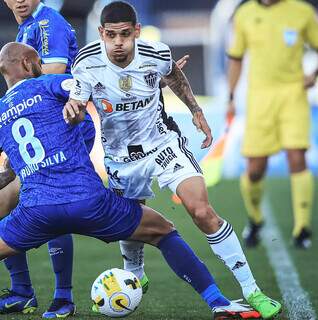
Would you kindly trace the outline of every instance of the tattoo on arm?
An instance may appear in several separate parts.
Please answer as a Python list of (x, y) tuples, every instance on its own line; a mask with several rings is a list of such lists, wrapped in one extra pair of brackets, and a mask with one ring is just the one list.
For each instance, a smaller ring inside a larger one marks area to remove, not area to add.
[(164, 78), (167, 84), (170, 88), (180, 99), (182, 101), (185, 103), (191, 112), (193, 114), (198, 111), (202, 111), (202, 110), (199, 106), (194, 96), (190, 85), (186, 77), (182, 71), (176, 64), (173, 60), (172, 70), (170, 74)]

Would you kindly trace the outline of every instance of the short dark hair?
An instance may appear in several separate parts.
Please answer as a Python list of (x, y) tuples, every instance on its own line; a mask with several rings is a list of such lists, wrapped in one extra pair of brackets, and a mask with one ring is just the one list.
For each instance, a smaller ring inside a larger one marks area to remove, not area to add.
[(100, 21), (100, 22), (103, 27), (105, 23), (113, 23), (126, 22), (130, 22), (135, 26), (137, 22), (137, 14), (135, 8), (131, 5), (126, 2), (122, 1), (114, 1), (104, 7), (101, 14)]

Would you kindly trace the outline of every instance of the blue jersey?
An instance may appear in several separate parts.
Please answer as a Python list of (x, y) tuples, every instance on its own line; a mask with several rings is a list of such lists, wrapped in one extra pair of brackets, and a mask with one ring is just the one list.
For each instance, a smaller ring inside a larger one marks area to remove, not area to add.
[(78, 126), (72, 126), (65, 123), (62, 113), (64, 105), (68, 99), (70, 87), (72, 83), (71, 75), (63, 75), (44, 75), (40, 77), (21, 81), (9, 90), (4, 97), (0, 99), (0, 148), (8, 155), (13, 170), (19, 177), (22, 184), (20, 195), (20, 204), (26, 207), (41, 205), (63, 204), (90, 198), (100, 191), (103, 183), (95, 172), (84, 143), (83, 137)]
[(52, 63), (62, 63), (67, 65), (66, 72), (70, 74), (71, 65), (78, 51), (76, 39), (75, 31), (67, 21), (57, 12), (53, 9), (46, 6), (44, 6), (41, 2), (37, 8), (30, 17), (27, 18), (19, 27), (19, 31), (15, 41), (21, 42), (31, 46), (38, 52), (43, 64)]

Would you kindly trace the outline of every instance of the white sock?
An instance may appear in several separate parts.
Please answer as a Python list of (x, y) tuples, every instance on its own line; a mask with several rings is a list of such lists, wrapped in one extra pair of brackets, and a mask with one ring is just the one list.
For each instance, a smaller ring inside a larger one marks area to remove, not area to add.
[(120, 249), (123, 257), (124, 263), (124, 269), (133, 272), (140, 280), (143, 276), (144, 274), (144, 244), (140, 242), (134, 241), (120, 241)]
[(228, 222), (224, 221), (224, 222), (220, 229), (214, 234), (206, 235), (212, 250), (217, 257), (222, 260), (231, 271), (239, 283), (242, 289), (243, 295), (246, 298), (252, 293), (259, 289), (254, 278), (239, 241), (232, 227)]

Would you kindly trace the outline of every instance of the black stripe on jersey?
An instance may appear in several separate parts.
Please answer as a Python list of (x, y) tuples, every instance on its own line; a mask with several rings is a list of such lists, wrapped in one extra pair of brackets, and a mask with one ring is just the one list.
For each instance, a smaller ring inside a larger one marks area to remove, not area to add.
[(187, 149), (186, 148), (185, 143), (186, 145), (186, 139), (185, 137), (182, 137), (178, 138), (178, 139), (180, 151), (184, 153), (191, 163), (197, 172), (202, 174), (202, 171), (199, 165), (195, 159), (192, 153)]
[(181, 132), (177, 124), (171, 116), (168, 117), (166, 111), (165, 113), (164, 104), (164, 100), (162, 92), (162, 91), (161, 87), (160, 90), (159, 105), (162, 107), (161, 112), (161, 116), (163, 123), (167, 128), (168, 130), (173, 131), (177, 133), (180, 138), (181, 136)]
[(138, 44), (137, 45), (138, 47), (143, 48), (153, 49), (154, 51), (154, 47), (146, 45)]
[(167, 58), (157, 55), (159, 56), (152, 54), (150, 54), (139, 52), (140, 55), (148, 57), (151, 57), (159, 60), (168, 61), (168, 62), (171, 61), (171, 58)]
[(138, 49), (140, 53), (148, 53), (156, 55), (163, 57), (170, 57), (170, 50), (157, 51), (148, 49), (144, 49), (140, 48)]
[(157, 58), (159, 59), (161, 58), (165, 58), (170, 59), (171, 57), (170, 53), (160, 54), (159, 53), (148, 50), (143, 50), (145, 49), (141, 50), (143, 51), (139, 50), (139, 54), (144, 54), (144, 55), (148, 54), (152, 55)]
[(84, 51), (81, 53), (77, 54), (77, 55), (74, 60), (73, 65), (75, 65), (77, 60), (81, 58), (82, 56), (90, 53), (94, 53), (95, 51), (99, 51), (101, 50), (100, 46), (99, 49), (97, 46), (96, 48), (92, 48)]
[(100, 43), (99, 41), (98, 43), (94, 44), (88, 45), (79, 50), (77, 54), (78, 55), (87, 50), (94, 48), (99, 48), (101, 44)]
[(84, 54), (78, 57), (74, 62), (72, 66), (72, 68), (75, 68), (78, 63), (84, 59), (90, 56), (95, 55), (97, 55), (103, 52), (100, 50), (96, 51), (95, 51), (91, 53)]

